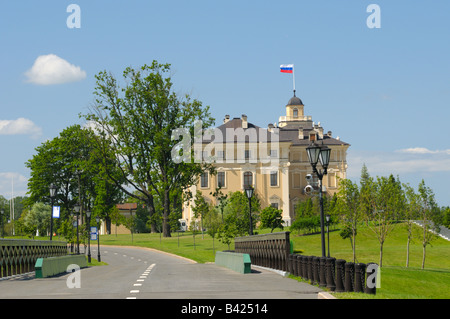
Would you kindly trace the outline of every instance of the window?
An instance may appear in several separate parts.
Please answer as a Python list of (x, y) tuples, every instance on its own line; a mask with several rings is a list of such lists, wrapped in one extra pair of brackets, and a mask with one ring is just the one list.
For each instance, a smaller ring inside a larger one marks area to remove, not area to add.
[(293, 188), (297, 188), (296, 189), (301, 187), (301, 181), (300, 174), (298, 173), (293, 173), (292, 176), (293, 184)]
[(278, 186), (278, 172), (276, 171), (272, 171), (270, 174), (270, 186)]
[(250, 151), (251, 150), (245, 150), (245, 159), (250, 159), (251, 154)]
[(271, 148), (270, 153), (270, 157), (272, 158), (276, 158), (277, 156), (277, 150), (272, 150)]
[(208, 188), (208, 172), (203, 172), (201, 175), (201, 187), (204, 188)]
[(217, 159), (219, 160), (223, 160), (225, 159), (225, 155), (224, 151), (218, 151), (217, 154)]
[(217, 175), (217, 186), (220, 187), (225, 187), (225, 172), (218, 172)]
[(295, 108), (293, 110), (293, 117), (296, 118), (298, 117), (298, 110), (299, 109)]
[(244, 189), (248, 187), (249, 186), (253, 186), (253, 180), (252, 182), (253, 176), (252, 172), (245, 172), (244, 175)]
[(271, 203), (271, 206), (277, 209), (278, 209), (278, 203)]

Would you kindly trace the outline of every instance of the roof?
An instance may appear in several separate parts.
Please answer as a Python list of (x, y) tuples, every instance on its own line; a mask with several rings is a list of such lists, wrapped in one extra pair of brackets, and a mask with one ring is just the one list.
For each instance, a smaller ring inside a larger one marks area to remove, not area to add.
[(129, 211), (130, 210), (136, 210), (137, 208), (137, 203), (125, 203), (121, 204), (117, 204), (116, 207), (120, 210), (125, 210)]
[[(280, 142), (291, 141), (293, 146), (300, 146), (302, 145), (307, 146), (310, 144), (309, 135), (313, 129), (304, 129), (303, 132), (304, 138), (299, 140), (298, 135), (298, 129), (288, 129), (280, 128)], [(324, 145), (350, 145), (350, 144), (324, 134), (322, 140), (319, 140), (319, 142), (323, 142)]]
[[(269, 142), (272, 140), (282, 142), (292, 142), (292, 146), (299, 145), (304, 145), (306, 146), (310, 144), (309, 139), (309, 134), (313, 129), (303, 128), (304, 139), (298, 139), (298, 130), (299, 126), (295, 127), (292, 126), (279, 128), (279, 137), (275, 138), (274, 133), (269, 132), (268, 129), (260, 127), (248, 122), (247, 127), (249, 128), (243, 129), (245, 142), (248, 142), (250, 134), (255, 134), (256, 140), (250, 140), (253, 142)], [(242, 129), (242, 118), (234, 118), (216, 128), (216, 130), (220, 130), (223, 137), (223, 141), (229, 142), (233, 141), (238, 143), (238, 138), (236, 134), (227, 137), (227, 129), (231, 129), (231, 133), (236, 129)], [(350, 145), (347, 143), (324, 134), (322, 140), (325, 145)], [(207, 144), (211, 142), (219, 142), (215, 140), (215, 135), (212, 135), (210, 139), (203, 137), (203, 143)], [(253, 133), (247, 132), (248, 129), (252, 129)]]
[(289, 100), (287, 105), (303, 105), (303, 103), (300, 98), (299, 98), (294, 95), (290, 100)]

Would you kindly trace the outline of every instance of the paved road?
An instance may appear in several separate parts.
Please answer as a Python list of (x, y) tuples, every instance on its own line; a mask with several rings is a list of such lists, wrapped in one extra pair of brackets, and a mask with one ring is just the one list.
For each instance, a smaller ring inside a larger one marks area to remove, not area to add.
[[(118, 247), (105, 246), (101, 248), (102, 260), (109, 265), (85, 268), (76, 273), (62, 275), (57, 277), (38, 279), (34, 278), (34, 274), (0, 281), (0, 299), (16, 298), (63, 299), (96, 299), (100, 298), (117, 299), (278, 299), (303, 299), (308, 298), (317, 299), (319, 288), (284, 277), (270, 271), (254, 267), (252, 274), (240, 274), (226, 268), (211, 264), (199, 264), (183, 258), (144, 248)], [(94, 247), (91, 251), (93, 257), (97, 257), (97, 252)], [(81, 287), (68, 288), (74, 285), (79, 282)]]

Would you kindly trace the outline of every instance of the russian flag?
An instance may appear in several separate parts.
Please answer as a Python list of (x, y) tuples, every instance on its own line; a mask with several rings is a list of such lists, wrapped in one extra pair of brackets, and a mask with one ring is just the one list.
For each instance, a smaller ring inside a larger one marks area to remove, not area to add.
[(283, 64), (285, 65), (280, 65), (280, 72), (285, 73), (293, 73), (293, 71), (294, 65), (292, 64)]

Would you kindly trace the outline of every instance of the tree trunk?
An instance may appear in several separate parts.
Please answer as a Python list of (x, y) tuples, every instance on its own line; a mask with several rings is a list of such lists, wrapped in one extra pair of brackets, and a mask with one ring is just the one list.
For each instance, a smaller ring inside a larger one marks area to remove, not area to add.
[(424, 244), (423, 247), (423, 252), (422, 265), (422, 269), (424, 269), (425, 262), (426, 252), (426, 244)]
[(155, 233), (157, 232), (156, 223), (153, 218), (152, 218), (155, 212), (153, 195), (149, 195), (148, 198), (147, 203), (148, 207), (147, 207), (149, 215), (150, 220), (152, 221), (151, 224), (151, 233)]
[(409, 253), (410, 239), (410, 235), (408, 235), (407, 246), (407, 254), (406, 263), (406, 267), (409, 267)]
[(379, 267), (382, 267), (382, 263), (383, 251), (383, 246), (384, 242), (381, 242), (380, 245), (380, 256), (379, 263)]
[(169, 222), (170, 206), (169, 189), (166, 188), (164, 191), (164, 203), (163, 222), (163, 236), (166, 237), (171, 237), (170, 226)]

